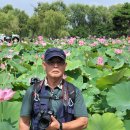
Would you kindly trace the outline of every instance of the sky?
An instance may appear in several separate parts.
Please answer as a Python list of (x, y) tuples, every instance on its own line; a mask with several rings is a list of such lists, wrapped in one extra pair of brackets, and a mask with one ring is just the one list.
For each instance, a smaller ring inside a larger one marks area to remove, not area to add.
[[(40, 2), (46, 2), (50, 3), (55, 1), (57, 0), (0, 0), (0, 8), (3, 8), (5, 5), (10, 4), (14, 7), (12, 8), (17, 8), (21, 10), (24, 10), (30, 17), (33, 13), (34, 9), (34, 7), (37, 7), (37, 3)], [(61, 0), (67, 5), (74, 3), (76, 4), (77, 3), (91, 5), (98, 5), (109, 6), (121, 3), (129, 2), (130, 4), (130, 0), (63, 0), (65, 1)]]

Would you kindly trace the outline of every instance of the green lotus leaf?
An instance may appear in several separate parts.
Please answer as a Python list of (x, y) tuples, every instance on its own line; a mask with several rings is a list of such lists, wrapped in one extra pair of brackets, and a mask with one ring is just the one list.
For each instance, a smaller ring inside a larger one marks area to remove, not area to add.
[(41, 79), (43, 79), (45, 75), (45, 72), (42, 65), (43, 64), (39, 65), (34, 66), (34, 64), (31, 68), (31, 72), (30, 70), (29, 75), (31, 75), (33, 77), (37, 77)]
[(107, 85), (111, 85), (117, 83), (124, 75), (126, 71), (126, 69), (123, 69), (117, 72), (114, 72), (110, 75), (105, 76), (98, 79), (96, 83), (97, 89), (98, 87), (101, 91), (102, 90), (108, 87)]
[(80, 76), (77, 78), (78, 79), (72, 80), (71, 84), (72, 83), (81, 90), (82, 90), (83, 84), (84, 86), (83, 82), (83, 78), (84, 77)]
[(118, 69), (122, 67), (123, 66), (125, 62), (124, 63), (124, 59), (122, 59), (115, 65), (114, 69)]
[(84, 99), (86, 107), (90, 107), (90, 106), (94, 101), (94, 96), (85, 94), (83, 94)]
[(0, 122), (0, 130), (16, 130), (16, 128), (13, 128), (9, 123), (4, 121), (5, 122)]
[[(17, 125), (18, 127), (18, 121), (20, 114), (21, 102), (14, 101), (12, 102), (5, 101), (5, 102), (0, 103), (0, 121), (3, 120), (7, 121), (9, 124), (13, 124), (11, 125), (16, 127)], [(4, 129), (0, 129), (1, 130), (6, 130)], [(8, 130), (10, 130), (9, 128)]]
[(90, 77), (91, 78), (99, 77), (99, 73), (102, 71), (99, 71), (99, 70), (95, 68), (91, 68), (86, 66), (86, 67), (81, 66), (80, 68), (83, 74)]
[(124, 111), (128, 109), (129, 111), (130, 109), (130, 81), (128, 82), (123, 82), (112, 87), (107, 94), (107, 101), (110, 106), (113, 107), (117, 108), (117, 110), (121, 110)]
[(73, 70), (80, 67), (81, 65), (82, 67), (82, 62), (79, 60), (73, 60), (69, 61), (68, 59), (67, 64), (66, 72), (68, 70)]
[(88, 128), (85, 130), (125, 130), (123, 122), (113, 113), (105, 113), (102, 115), (96, 114), (92, 115), (89, 119)]
[(124, 121), (125, 127), (126, 130), (130, 130), (130, 120), (126, 120)]
[(115, 56), (115, 54), (113, 50), (114, 49), (107, 49), (107, 51), (105, 53), (110, 56), (113, 57)]
[(14, 60), (10, 60), (9, 62), (8, 60), (8, 64), (16, 69), (18, 72), (23, 73), (27, 72), (27, 68), (26, 68), (23, 66), (17, 63), (18, 62)]
[(14, 78), (13, 74), (11, 74), (7, 72), (4, 72), (0, 73), (0, 88), (12, 88), (11, 82), (13, 82)]
[(20, 44), (18, 44), (14, 47), (14, 51), (20, 52), (23, 48), (24, 47)]

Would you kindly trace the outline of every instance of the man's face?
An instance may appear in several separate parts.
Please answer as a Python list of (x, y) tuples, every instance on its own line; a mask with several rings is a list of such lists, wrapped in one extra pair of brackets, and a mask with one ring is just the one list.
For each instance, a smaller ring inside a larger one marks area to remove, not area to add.
[(54, 57), (49, 60), (43, 63), (43, 66), (46, 72), (47, 76), (47, 77), (54, 78), (59, 78), (63, 76), (66, 66), (66, 64), (64, 60), (62, 58), (58, 57)]

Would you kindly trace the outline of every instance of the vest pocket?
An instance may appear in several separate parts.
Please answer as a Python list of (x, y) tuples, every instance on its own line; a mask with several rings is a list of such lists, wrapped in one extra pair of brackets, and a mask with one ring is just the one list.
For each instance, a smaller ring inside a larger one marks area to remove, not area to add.
[(35, 114), (39, 112), (40, 108), (40, 104), (38, 102), (34, 102), (33, 110)]
[(68, 113), (74, 115), (74, 108), (72, 107), (68, 107)]

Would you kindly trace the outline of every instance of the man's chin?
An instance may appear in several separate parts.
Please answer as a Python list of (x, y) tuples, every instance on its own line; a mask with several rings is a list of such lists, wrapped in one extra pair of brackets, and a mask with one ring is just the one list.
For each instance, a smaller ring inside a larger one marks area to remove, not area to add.
[(54, 78), (58, 78), (63, 77), (61, 75), (57, 74), (53, 74), (52, 77)]

